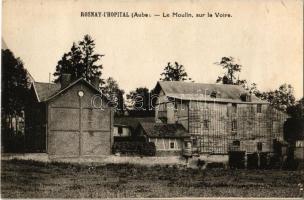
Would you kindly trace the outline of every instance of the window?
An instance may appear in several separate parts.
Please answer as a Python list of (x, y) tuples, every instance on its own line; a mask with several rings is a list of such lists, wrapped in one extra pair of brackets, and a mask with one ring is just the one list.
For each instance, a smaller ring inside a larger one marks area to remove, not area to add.
[(122, 135), (123, 131), (123, 128), (122, 127), (118, 127), (118, 134), (121, 135)]
[(233, 103), (232, 106), (232, 111), (233, 113), (237, 113), (237, 104)]
[(304, 147), (304, 141), (298, 140), (296, 142), (296, 147)]
[(250, 105), (250, 112), (253, 113), (254, 113), (254, 106), (252, 105)]
[(234, 142), (233, 140), (233, 145), (236, 146), (240, 146), (240, 141), (236, 140)]
[(237, 129), (237, 122), (238, 121), (234, 120), (232, 122), (232, 131), (236, 131)]
[(258, 142), (257, 145), (257, 149), (258, 151), (262, 151), (262, 142)]
[(186, 141), (185, 143), (184, 141), (185, 148), (191, 148), (191, 142), (190, 141)]
[(251, 102), (251, 96), (250, 95), (246, 95), (246, 102)]
[(192, 145), (195, 147), (197, 147), (199, 143), (198, 144), (198, 139), (197, 138), (193, 138), (192, 141)]
[(175, 143), (174, 142), (170, 142), (170, 149), (174, 149), (175, 147)]
[(217, 90), (216, 92), (215, 90), (211, 92), (210, 97), (212, 98), (216, 98), (217, 96)]
[(245, 102), (250, 102), (251, 100), (251, 95), (247, 93), (244, 93), (240, 95), (241, 100)]
[(157, 114), (158, 112), (158, 119), (162, 121), (164, 123), (168, 122), (167, 121), (167, 104), (165, 103), (161, 103), (163, 104), (159, 104), (158, 110)]
[(204, 129), (209, 129), (209, 120), (205, 120), (204, 119), (203, 124)]
[(78, 90), (78, 95), (79, 97), (83, 97), (84, 95), (84, 93), (81, 89), (79, 92)]
[(240, 141), (238, 140), (234, 140), (233, 142), (232, 140), (232, 145), (230, 147), (230, 151), (239, 151), (240, 149)]
[(257, 113), (261, 113), (262, 111), (262, 106), (263, 105), (259, 104), (257, 106)]

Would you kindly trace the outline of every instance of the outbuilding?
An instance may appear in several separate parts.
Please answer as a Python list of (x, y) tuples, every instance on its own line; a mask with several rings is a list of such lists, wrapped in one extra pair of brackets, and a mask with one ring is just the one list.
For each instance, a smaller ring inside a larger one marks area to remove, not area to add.
[(177, 156), (181, 155), (185, 145), (185, 141), (190, 138), (190, 135), (184, 127), (180, 124), (169, 124), (150, 122), (140, 122), (136, 132), (141, 136), (145, 136), (149, 142), (153, 142), (155, 144), (156, 150), (156, 155), (159, 156), (169, 156), (167, 155)]
[(69, 74), (64, 74), (60, 83), (47, 83), (33, 82), (31, 89), (32, 97), (31, 106), (26, 110), (25, 117), (25, 143), (28, 152), (46, 152), (50, 158), (92, 157), (103, 156), (111, 154), (111, 148), (113, 141), (113, 110), (107, 105), (107, 101), (102, 96), (97, 84), (92, 84), (82, 78), (71, 82)]

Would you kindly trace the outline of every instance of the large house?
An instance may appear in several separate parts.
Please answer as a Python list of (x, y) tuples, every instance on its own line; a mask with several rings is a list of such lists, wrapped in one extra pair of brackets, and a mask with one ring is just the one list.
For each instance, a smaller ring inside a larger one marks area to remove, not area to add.
[(107, 101), (102, 97), (96, 83), (93, 85), (81, 78), (72, 82), (69, 74), (63, 74), (61, 82), (57, 84), (51, 83), (47, 83), (33, 82), (31, 89), (32, 99), (32, 104), (25, 113), (25, 138), (27, 151), (32, 152), (47, 152), (50, 158), (82, 157), (99, 156), (103, 156), (111, 154), (111, 148), (113, 141), (113, 112), (111, 108), (107, 106)]
[[(236, 85), (212, 84), (194, 83), (174, 81), (159, 81), (155, 87), (155, 91), (158, 96), (157, 105), (155, 113), (155, 124), (178, 124), (183, 126), (190, 136), (192, 151), (199, 154), (226, 154), (230, 151), (244, 151), (248, 153), (259, 152), (273, 152), (275, 144), (283, 141), (283, 124), (287, 117), (286, 114), (274, 109), (266, 102), (249, 93), (241, 87)], [(187, 145), (185, 141), (184, 147)]]

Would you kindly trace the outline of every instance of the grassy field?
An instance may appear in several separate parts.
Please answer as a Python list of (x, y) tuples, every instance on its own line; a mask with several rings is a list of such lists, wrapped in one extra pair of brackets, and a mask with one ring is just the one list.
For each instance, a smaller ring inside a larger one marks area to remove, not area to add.
[(202, 170), (194, 169), (181, 169), (176, 167), (162, 166), (148, 167), (125, 164), (109, 164), (102, 166), (56, 163), (46, 163), (31, 161), (9, 160), (11, 161), (2, 161), (1, 186), (1, 196), (5, 198), (102, 198), (141, 197), (184, 197), (188, 196), (193, 197), (229, 197), (297, 197), (301, 196), (298, 184), (304, 182), (304, 171), (254, 170), (250, 171), (246, 170), (235, 170), (213, 169)]

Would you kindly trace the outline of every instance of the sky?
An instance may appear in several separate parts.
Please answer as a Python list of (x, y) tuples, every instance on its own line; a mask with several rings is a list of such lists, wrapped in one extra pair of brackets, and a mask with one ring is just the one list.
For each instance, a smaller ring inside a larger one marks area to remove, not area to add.
[[(89, 34), (95, 41), (96, 47), (95, 52), (106, 55), (100, 60), (103, 65), (103, 78), (112, 77), (118, 82), (119, 86), (127, 92), (141, 86), (145, 86), (151, 89), (155, 86), (167, 62), (178, 62), (184, 66), (188, 74), (195, 82), (206, 83), (215, 83), (218, 76), (224, 73), (222, 68), (214, 64), (224, 56), (231, 56), (235, 58), (237, 63), (243, 66), (239, 78), (245, 79), (250, 83), (256, 82), (259, 90), (265, 91), (277, 89), (283, 83), (291, 84), (295, 90), (295, 95), (297, 99), (303, 96), (303, 3), (299, 0), (271, 0), (267, 1), (239, 0), (226, 1), (222, 0), (209, 1), (205, 0), (166, 0), (144, 1), (134, 0), (102, 1), (92, 0), (83, 1), (77, 0), (56, 0), (52, 1), (40, 0), (4, 0), (2, 7), (2, 38), (15, 55), (23, 60), (25, 66), (36, 81), (49, 82), (49, 73), (53, 74), (57, 63), (65, 52), (69, 51), (73, 43), (82, 40), (84, 35)], [(93, 17), (80, 17), (80, 13), (85, 11), (106, 12), (144, 12), (153, 15), (148, 18), (115, 18)], [(172, 12), (187, 13), (211, 13), (214, 17), (188, 18), (162, 17), (163, 13), (168, 13), (172, 16)], [(215, 12), (232, 14), (232, 17), (218, 18), (214, 16)]]

